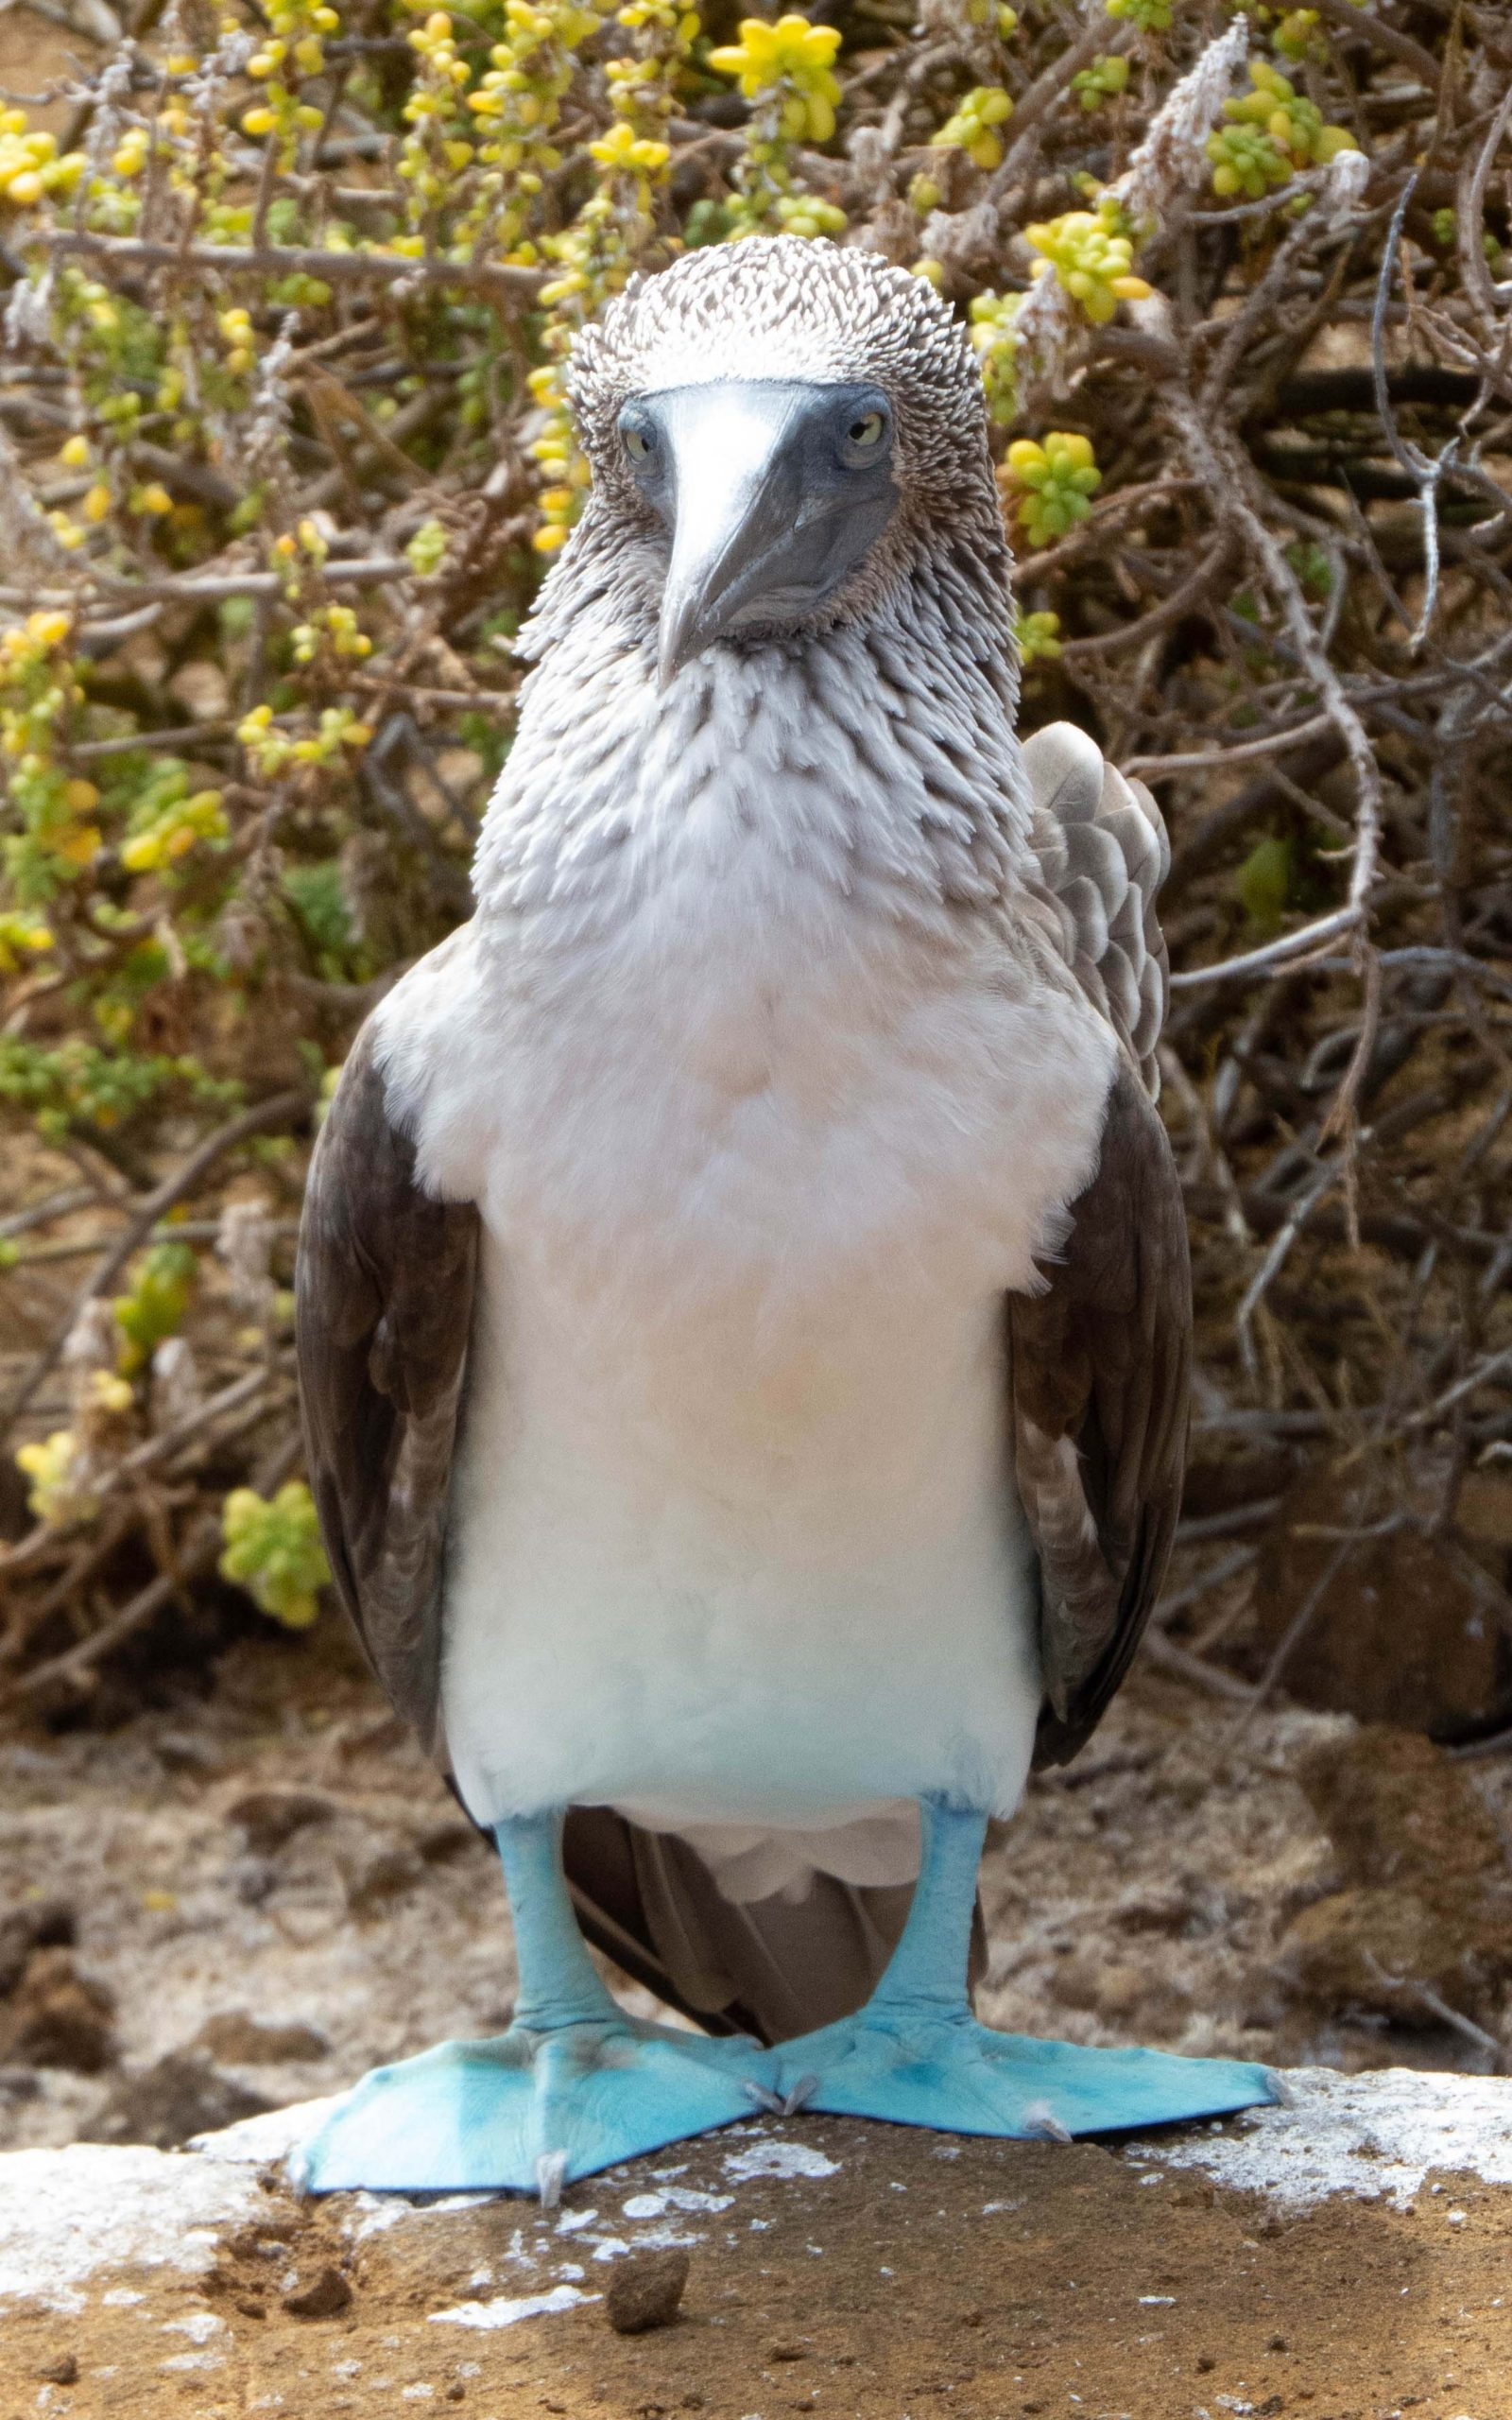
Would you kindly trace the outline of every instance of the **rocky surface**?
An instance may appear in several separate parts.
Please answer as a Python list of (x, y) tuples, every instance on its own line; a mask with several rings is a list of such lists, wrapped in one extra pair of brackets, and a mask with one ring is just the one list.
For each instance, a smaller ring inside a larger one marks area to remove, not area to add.
[[(459, 2408), (494, 2420), (530, 2413), (653, 2420), (682, 2411), (754, 2420), (798, 2411), (981, 2420), (1055, 2413), (1098, 2420), (1207, 2420), (1249, 2413), (1327, 2420), (1502, 2420), (1512, 2406), (1512, 2083), (1402, 2072), (1295, 2075), (1290, 2106), (1117, 2146), (981, 2143), (833, 2120), (755, 2121), (571, 2188), (554, 2214), (511, 2197), (297, 2200), (284, 2182), (279, 2156), (318, 2119), (320, 2104), (253, 2120), (180, 2154), (84, 2145), (0, 2156), (0, 2420), (34, 2414), (213, 2420)], [(658, 2325), (622, 2334), (612, 2322), (647, 2303), (633, 2288), (686, 2279)]]
[[(1328, 2420), (1504, 2420), (1512, 2408), (1512, 2086), (1491, 2071), (1507, 2064), (1507, 1762), (1455, 1762), (1404, 1734), (1279, 1707), (1243, 1718), (1143, 1669), (1076, 1766), (1040, 1779), (983, 1868), (991, 1952), (982, 2013), (1009, 2029), (1311, 2066), (1289, 2110), (1117, 2147), (968, 2144), (819, 2119), (741, 2129), (572, 2191), (553, 2219), (509, 2199), (301, 2204), (273, 2164), (305, 2104), (383, 2060), (507, 2023), (515, 1979), (496, 1866), (332, 1632), (309, 1644), (260, 1639), (223, 1658), (215, 1690), (129, 1712), (117, 1727), (0, 1741), (0, 2414), (307, 2420), (444, 2404), (499, 2420), (542, 2411), (633, 2420), (700, 2410), (731, 2420), (816, 2409), (885, 2420), (962, 2413), (979, 2420), (1211, 2420), (1246, 2411)], [(672, 2252), (690, 2263), (675, 2316), (636, 2335), (611, 2327), (607, 2289), (620, 2263)], [(259, 2103), (274, 2107), (198, 2153), (166, 2148)]]
[[(250, 1641), (223, 1658), (213, 1693), (182, 1695), (108, 1729), (0, 1737), (0, 2150), (60, 2144), (86, 2135), (169, 2144), (251, 2105), (294, 2103), (383, 2061), (507, 2023), (515, 1989), (509, 1929), (494, 1859), (360, 1672), (334, 1626), (309, 1641)], [(1510, 1759), (1455, 1763), (1411, 1736), (1283, 1708), (1264, 1710), (1235, 1734), (1235, 1713), (1142, 1668), (1079, 1761), (1035, 1783), (1019, 1818), (994, 1837), (983, 1874), (991, 1948), (982, 2014), (1005, 2029), (1349, 2069), (1395, 2064), (1486, 2071), (1508, 2056)], [(654, 2004), (622, 1986), (641, 2014)]]

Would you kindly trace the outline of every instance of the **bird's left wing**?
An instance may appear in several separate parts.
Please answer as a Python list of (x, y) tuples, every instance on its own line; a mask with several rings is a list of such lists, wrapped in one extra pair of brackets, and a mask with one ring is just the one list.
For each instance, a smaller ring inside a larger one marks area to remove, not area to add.
[(1109, 1098), (1097, 1170), (1069, 1212), (1070, 1229), (1040, 1295), (1011, 1294), (1006, 1313), (1011, 1427), (1016, 1483), (1040, 1562), (1041, 1665), (1045, 1698), (1035, 1753), (1038, 1764), (1065, 1762), (1084, 1744), (1125, 1674), (1164, 1575), (1180, 1502), (1188, 1422), (1192, 1304), (1186, 1225), (1177, 1175), (1162, 1124), (1130, 1061), (1122, 1057)]
[(297, 1285), (297, 1347), (310, 1479), (335, 1586), (393, 1703), (433, 1751), (438, 1745), (442, 1573), (452, 1465), (472, 1314), (478, 1232), (476, 1208), (437, 1200), (416, 1183), (414, 1146), (389, 1116), (371, 1020), (352, 1046), (314, 1154), (300, 1236)]

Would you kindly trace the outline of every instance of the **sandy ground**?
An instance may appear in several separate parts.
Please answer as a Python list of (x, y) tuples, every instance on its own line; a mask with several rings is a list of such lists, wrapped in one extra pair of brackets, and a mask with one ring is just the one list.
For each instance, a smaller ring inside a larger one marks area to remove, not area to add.
[[(681, 2411), (759, 2420), (799, 2410), (894, 2420), (957, 2413), (980, 2420), (1213, 2420), (1249, 2412), (1323, 2420), (1507, 2420), (1512, 2402), (1512, 2107), (1502, 2169), (1486, 2168), (1474, 2126), (1403, 2175), (1367, 2117), (1327, 2199), (1256, 2197), (1247, 2169), (1194, 2173), (1191, 2160), (1228, 2158), (1244, 2124), (1174, 2137), (1187, 2168), (1168, 2170), (1160, 2142), (1066, 2147), (961, 2142), (819, 2119), (730, 2133), (571, 2191), (556, 2221), (510, 2199), (413, 2211), (404, 2203), (301, 2204), (271, 2169), (207, 2214), (199, 2276), (126, 2257), (60, 2295), (7, 2283), (6, 2198), (97, 2253), (102, 2226), (130, 2216), (134, 2152), (49, 2151), (80, 2135), (172, 2144), (260, 2102), (274, 2109), (338, 2090), (375, 2062), (507, 2023), (515, 1985), (508, 1924), (493, 1859), (376, 1694), (333, 1620), (307, 1641), (262, 1633), (223, 1655), (217, 1672), (115, 1728), (0, 1740), (0, 2419), (309, 2419), (442, 2406), (497, 2420), (536, 2413), (648, 2420)], [(992, 1948), (982, 2014), (1010, 2029), (1246, 2055), (1290, 2066), (1492, 2069), (1505, 2015), (1506, 1775), (1501, 1763), (1450, 1765), (1406, 1735), (1360, 1735), (1344, 1720), (1276, 1709), (1234, 1739), (1231, 1713), (1144, 1669), (1074, 1768), (1040, 1779), (983, 1871)], [(1358, 2005), (1349, 1979), (1362, 1909), (1435, 1948), (1411, 1858), (1475, 1921), (1433, 1971), (1475, 2012), (1483, 2041), (1416, 2011)], [(670, 2241), (692, 2259), (682, 2318), (644, 2339), (611, 2333), (602, 2299), (610, 2265)], [(1371, 1776), (1417, 1757), (1405, 1826), (1377, 1807), (1397, 1886), (1369, 1892)], [(58, 2162), (123, 2160), (122, 2179), (70, 2216)], [(1411, 2089), (1512, 2095), (1512, 2083), (1406, 2076)], [(1348, 1798), (1323, 1826), (1315, 1772), (1320, 1755)], [(1391, 2077), (1334, 2074), (1331, 2091), (1383, 2092)], [(1332, 1911), (1344, 1911), (1332, 1966), (1316, 1958)], [(1291, 2129), (1304, 2170), (1314, 2152), (1306, 2115)], [(798, 2173), (760, 2173), (778, 2147)]]
[[(846, 2121), (802, 2120), (736, 2129), (571, 2189), (555, 2217), (512, 2200), (472, 2200), (424, 2209), (352, 2196), (301, 2206), (266, 2169), (235, 2180), (237, 2204), (196, 2276), (173, 2266), (108, 2268), (50, 2297), (0, 2304), (0, 2420), (282, 2415), (283, 2420), (437, 2408), (499, 2420), (544, 2411), (576, 2420), (658, 2420), (676, 2411), (746, 2420), (813, 2411), (870, 2420), (1011, 2420), (1040, 2413), (1100, 2420), (1217, 2420), (1227, 2414), (1307, 2415), (1307, 2420), (1503, 2420), (1512, 2406), (1512, 2185), (1421, 2171), (1397, 2197), (1339, 2193), (1314, 2205), (1229, 2188), (1183, 2165), (1192, 2139), (1099, 2147), (961, 2142)], [(622, 2337), (607, 2325), (606, 2287), (652, 2247), (682, 2247), (690, 2272), (677, 2322), (642, 2337)], [(1243, 2129), (1232, 2125), (1201, 2146), (1220, 2156)]]
[[(223, 1656), (214, 1690), (138, 1716), (119, 1729), (0, 1738), (0, 1934), (44, 1913), (75, 1945), (44, 1953), (26, 1984), (0, 2006), (0, 2150), (65, 2142), (90, 2130), (123, 2084), (168, 2053), (194, 2051), (244, 2091), (277, 2106), (337, 2088), (375, 2063), (507, 2023), (515, 1985), (507, 1912), (492, 1856), (382, 1703), (333, 1620), (311, 1642), (259, 1635)], [(1229, 1713), (1147, 1671), (1136, 1677), (1078, 1764), (1037, 1781), (1020, 1816), (990, 1847), (984, 1880), (992, 1950), (981, 2014), (1011, 2030), (1347, 2068), (1393, 2063), (1486, 2069), (1489, 2054), (1420, 2010), (1373, 2014), (1297, 1979), (1297, 1937), (1339, 1883), (1339, 1857), (1295, 1777), (1302, 1759), (1351, 1732), (1340, 1720), (1277, 1710), (1230, 1744)], [(1494, 1763), (1448, 1769), (1497, 1820), (1509, 1775)], [(79, 1988), (95, 1996), (81, 2053), (70, 2045), (69, 2010)], [(49, 1992), (62, 1995), (62, 2053), (49, 2032)], [(17, 2007), (26, 1993), (42, 2007), (28, 2036)], [(237, 2114), (209, 2107), (198, 2124)]]

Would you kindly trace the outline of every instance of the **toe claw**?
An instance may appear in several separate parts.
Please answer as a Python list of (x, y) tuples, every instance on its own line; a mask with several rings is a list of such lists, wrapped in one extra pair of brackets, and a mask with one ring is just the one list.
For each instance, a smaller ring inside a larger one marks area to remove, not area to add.
[(783, 2096), (761, 2082), (746, 2078), (741, 2084), (741, 2091), (749, 2100), (754, 2108), (772, 2115), (786, 2114)]
[(540, 2202), (543, 2210), (553, 2210), (559, 2206), (567, 2164), (567, 2152), (553, 2150), (537, 2157), (535, 2171)]
[(1023, 2130), (1028, 2138), (1069, 2144), (1074, 2139), (1072, 2134), (1045, 2102), (1036, 2101), (1027, 2105), (1023, 2112)]
[(786, 2117), (794, 2116), (802, 2110), (819, 2088), (820, 2078), (815, 2073), (806, 2071), (782, 2099), (780, 2104), (781, 2114)]

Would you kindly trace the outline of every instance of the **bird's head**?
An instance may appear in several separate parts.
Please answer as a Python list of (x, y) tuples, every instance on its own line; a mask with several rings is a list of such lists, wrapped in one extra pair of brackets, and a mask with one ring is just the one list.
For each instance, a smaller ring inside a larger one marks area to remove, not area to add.
[(663, 682), (717, 641), (770, 640), (867, 613), (927, 549), (963, 543), (980, 572), (1004, 579), (1006, 557), (990, 467), (981, 386), (962, 331), (929, 284), (863, 251), (780, 236), (693, 251), (661, 275), (636, 280), (576, 347), (569, 389), (593, 477), (581, 544), (609, 544), (639, 598)]

